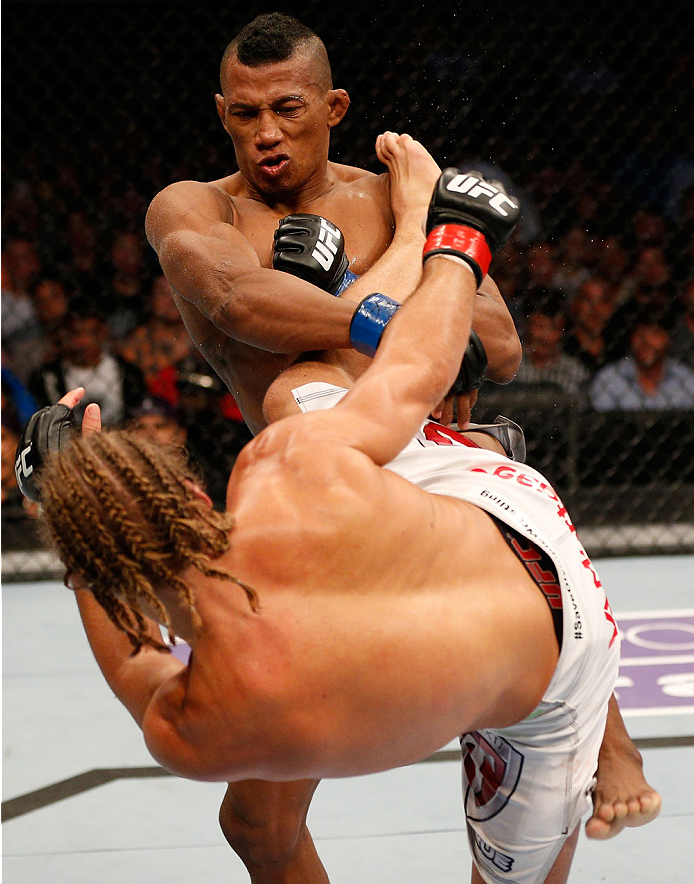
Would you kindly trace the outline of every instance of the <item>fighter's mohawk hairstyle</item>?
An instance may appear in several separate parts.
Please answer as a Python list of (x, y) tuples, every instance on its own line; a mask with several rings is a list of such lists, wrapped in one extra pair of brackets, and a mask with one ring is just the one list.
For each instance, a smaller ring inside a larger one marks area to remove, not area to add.
[(277, 12), (259, 14), (241, 30), (226, 47), (220, 66), (220, 79), (223, 79), (225, 67), (230, 57), (235, 55), (243, 65), (254, 67), (286, 61), (300, 48), (310, 45), (315, 46), (321, 81), (325, 88), (332, 88), (332, 75), (326, 50), (320, 37), (312, 30), (292, 16)]
[(256, 66), (288, 59), (300, 44), (319, 39), (313, 31), (291, 16), (276, 12), (259, 15), (243, 28), (230, 45), (235, 47), (240, 63), (249, 66)]

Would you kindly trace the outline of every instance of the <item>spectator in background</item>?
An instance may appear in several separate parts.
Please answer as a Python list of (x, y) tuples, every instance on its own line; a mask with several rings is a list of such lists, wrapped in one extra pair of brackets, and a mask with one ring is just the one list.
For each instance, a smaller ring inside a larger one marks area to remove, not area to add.
[(45, 220), (42, 214), (34, 182), (30, 184), (28, 180), (15, 180), (10, 185), (2, 204), (2, 232), (5, 237), (24, 237), (34, 242), (41, 234), (45, 227)]
[(523, 302), (521, 283), (524, 275), (524, 253), (513, 237), (494, 257), (490, 272), (500, 291), (517, 329), (522, 328), (522, 318), (521, 309)]
[(572, 299), (579, 289), (582, 283), (590, 276), (591, 268), (595, 265), (596, 251), (596, 238), (587, 232), (585, 228), (574, 225), (559, 238), (556, 251), (556, 270), (552, 281), (555, 286), (561, 290), (567, 300)]
[(175, 374), (175, 366), (193, 353), (195, 347), (177, 308), (168, 282), (162, 273), (154, 278), (147, 303), (148, 319), (136, 327), (127, 338), (118, 343), (118, 351), (124, 358), (140, 367), (150, 392), (175, 401), (168, 389)]
[(167, 400), (158, 397), (147, 395), (133, 412), (129, 425), (129, 429), (142, 434), (158, 445), (165, 446), (171, 446), (181, 449), (186, 446), (187, 431), (179, 419), (176, 411)]
[(22, 495), (17, 484), (14, 468), (16, 450), (20, 436), (19, 432), (3, 421), (1, 426), (0, 447), (1, 463), (0, 476), (0, 499), (3, 509), (7, 506), (22, 507)]
[(630, 351), (630, 341), (629, 336), (636, 324), (644, 320), (664, 326), (668, 331), (672, 331), (680, 313), (671, 268), (667, 262), (664, 250), (658, 246), (647, 246), (640, 251), (628, 276), (629, 296), (615, 312), (606, 331), (615, 348), (614, 359), (628, 355)]
[(241, 449), (253, 437), (239, 414), (237, 420), (226, 415), (225, 402), (229, 394), (220, 380), (197, 353), (178, 366), (177, 379), (179, 420), (186, 431), (186, 444), (190, 459), (203, 474), (207, 483), (207, 490), (216, 507), (223, 508), (225, 504), (228, 475)]
[(69, 213), (66, 220), (63, 244), (58, 256), (58, 263), (63, 277), (70, 280), (71, 287), (78, 291), (93, 291), (106, 274), (106, 270), (100, 248), (97, 224), (83, 211), (74, 211)]
[(549, 242), (541, 242), (533, 245), (526, 251), (524, 270), (520, 277), (517, 295), (517, 305), (521, 316), (528, 316), (531, 311), (539, 306), (549, 304), (565, 304), (566, 300), (564, 294), (557, 284), (557, 276), (558, 268), (556, 250)]
[(146, 305), (147, 297), (151, 284), (145, 262), (143, 237), (128, 230), (117, 232), (112, 241), (109, 254), (109, 267), (106, 282), (106, 303), (105, 308), (109, 314), (108, 322), (111, 336), (116, 340), (124, 338), (147, 319)]
[(629, 266), (629, 254), (621, 239), (616, 236), (608, 236), (601, 241), (596, 251), (596, 273), (606, 282), (610, 299), (615, 307), (621, 306), (629, 296), (630, 288), (627, 277)]
[(44, 277), (38, 280), (32, 291), (32, 297), (35, 311), (41, 330), (41, 363), (57, 358), (60, 352), (60, 340), (61, 330), (67, 320), (70, 304), (65, 285), (61, 279), (48, 277)]
[(84, 387), (86, 392), (80, 408), (76, 410), (76, 422), (80, 424), (84, 408), (92, 401), (100, 405), (104, 424), (111, 427), (120, 426), (141, 403), (146, 389), (142, 373), (137, 366), (110, 352), (108, 345), (108, 327), (105, 319), (75, 302), (62, 330), (60, 338), (60, 356), (46, 362), (32, 373), (29, 387), (39, 407), (57, 403), (66, 392), (77, 387)]
[(26, 381), (32, 369), (40, 362), (41, 356), (40, 344), (41, 330), (31, 294), (32, 288), (39, 276), (41, 269), (41, 264), (36, 247), (31, 240), (21, 237), (16, 237), (9, 240), (2, 251), (2, 294), (1, 317), (1, 338), (3, 351), (6, 359), (10, 360), (15, 371), (22, 380)]
[(682, 314), (673, 328), (670, 353), (671, 357), (694, 369), (694, 276), (682, 286), (678, 296), (678, 301), (682, 308)]
[(527, 319), (523, 341), (523, 355), (514, 383), (519, 384), (553, 388), (578, 397), (589, 376), (589, 372), (578, 358), (568, 355), (563, 351), (566, 317), (561, 307), (557, 303), (545, 302), (532, 309)]
[(7, 275), (4, 283), (10, 292), (17, 296), (28, 296), (33, 285), (41, 272), (41, 262), (36, 245), (32, 240), (24, 237), (14, 237), (8, 241), (3, 249), (2, 256), (3, 268)]
[(2, 422), (18, 433), (37, 409), (36, 402), (26, 386), (15, 373), (9, 365), (5, 364), (3, 355), (3, 362), (1, 372), (1, 408)]
[(613, 343), (606, 331), (616, 307), (610, 297), (608, 284), (599, 277), (589, 277), (582, 284), (570, 303), (569, 309), (570, 323), (563, 345), (564, 351), (570, 356), (579, 360), (592, 375), (607, 362), (615, 358)]
[(596, 374), (589, 388), (590, 401), (593, 408), (599, 411), (616, 409), (625, 410), (658, 409), (694, 409), (694, 370), (669, 357), (671, 338), (669, 329), (653, 320), (642, 319), (637, 322), (630, 335), (630, 351), (628, 356), (606, 365)]
[(665, 248), (669, 232), (666, 220), (662, 213), (652, 208), (642, 207), (636, 211), (631, 225), (630, 238), (633, 250), (637, 254), (648, 247)]

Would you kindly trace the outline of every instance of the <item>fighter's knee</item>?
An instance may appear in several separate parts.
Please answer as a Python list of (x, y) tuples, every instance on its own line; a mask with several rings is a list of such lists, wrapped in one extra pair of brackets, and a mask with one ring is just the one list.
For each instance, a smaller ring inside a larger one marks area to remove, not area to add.
[(303, 834), (304, 815), (296, 813), (291, 809), (282, 809), (266, 816), (251, 818), (241, 815), (231, 801), (225, 800), (220, 807), (219, 818), (220, 827), (228, 843), (247, 866), (280, 865), (289, 861), (295, 852)]

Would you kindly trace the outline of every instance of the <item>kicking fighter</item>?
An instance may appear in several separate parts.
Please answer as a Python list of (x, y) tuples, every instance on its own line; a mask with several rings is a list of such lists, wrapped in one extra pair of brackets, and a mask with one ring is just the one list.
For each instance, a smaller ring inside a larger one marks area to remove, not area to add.
[[(595, 574), (555, 493), (538, 473), (455, 437), (425, 419), (455, 378), (469, 331), (475, 288), (494, 250), (509, 234), (517, 208), (496, 189), (450, 170), (440, 178), (429, 215), (424, 278), (416, 294), (388, 325), (371, 368), (331, 410), (280, 418), (247, 446), (230, 477), (227, 515), (217, 514), (182, 463), (122, 433), (97, 434), (67, 445), (46, 464), (38, 481), (46, 520), (67, 569), (80, 586), (79, 603), (93, 651), (111, 686), (141, 725), (153, 756), (178, 774), (204, 779), (274, 778), (352, 775), (410, 762), (427, 755), (462, 731), (467, 783), (466, 806), (477, 881), (495, 881), (500, 868), (521, 882), (565, 881), (597, 757), (617, 666), (617, 632)], [(146, 614), (188, 640), (194, 652), (187, 668), (156, 651), (162, 643), (147, 625)], [(402, 480), (422, 473), (425, 453), (430, 494)], [(488, 780), (483, 760), (491, 752), (500, 781)], [(354, 345), (364, 344), (364, 323), (352, 327)], [(133, 658), (121, 630), (143, 652)], [(526, 806), (539, 809), (529, 820)], [(368, 309), (361, 320), (374, 324)]]

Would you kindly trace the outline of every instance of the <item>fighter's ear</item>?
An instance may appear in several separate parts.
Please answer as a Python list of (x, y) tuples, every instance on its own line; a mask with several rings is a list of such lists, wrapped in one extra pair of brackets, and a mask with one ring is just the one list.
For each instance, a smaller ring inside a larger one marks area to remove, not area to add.
[(203, 501), (211, 508), (213, 507), (213, 502), (209, 496), (196, 482), (186, 479), (185, 481), (191, 491), (195, 497)]
[(226, 131), (225, 112), (225, 103), (223, 95), (217, 94), (215, 96), (215, 101), (218, 115), (223, 126)]
[(350, 102), (349, 94), (343, 89), (330, 89), (327, 95), (327, 99), (329, 106), (328, 124), (331, 128), (338, 124), (344, 117), (348, 109)]

